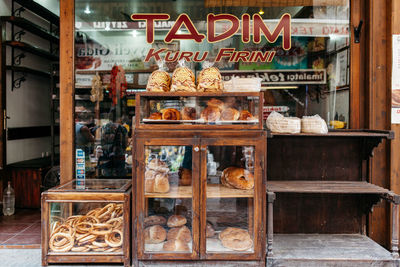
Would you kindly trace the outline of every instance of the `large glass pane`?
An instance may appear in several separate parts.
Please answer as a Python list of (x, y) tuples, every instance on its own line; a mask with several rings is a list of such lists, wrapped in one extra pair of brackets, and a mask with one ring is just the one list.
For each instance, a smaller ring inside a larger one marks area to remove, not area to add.
[(143, 223), (144, 227), (144, 244), (145, 252), (188, 253), (192, 251), (193, 234), (192, 187), (192, 146), (145, 146), (145, 157), (146, 167), (144, 180), (145, 202), (145, 215)]
[(206, 194), (207, 198), (206, 207), (206, 251), (212, 253), (212, 252), (227, 253), (248, 253), (254, 251), (254, 187), (255, 183), (254, 170), (254, 163), (255, 159), (254, 150), (255, 146), (209, 146), (207, 152), (207, 185)]

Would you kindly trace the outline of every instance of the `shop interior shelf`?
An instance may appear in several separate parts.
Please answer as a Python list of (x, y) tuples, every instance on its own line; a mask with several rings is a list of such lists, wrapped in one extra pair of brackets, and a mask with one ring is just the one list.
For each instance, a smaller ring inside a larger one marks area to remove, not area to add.
[(390, 194), (390, 191), (376, 185), (363, 181), (313, 181), (295, 180), (285, 181), (281, 180), (277, 181), (269, 180), (267, 182), (267, 191), (271, 192), (280, 193), (332, 193), (355, 194)]
[(16, 72), (31, 74), (32, 74), (43, 77), (48, 78), (50, 78), (51, 74), (48, 72), (43, 71), (39, 70), (32, 69), (27, 67), (13, 66), (6, 66), (6, 69), (9, 70)]
[(51, 53), (47, 51), (34, 46), (26, 43), (25, 42), (11, 41), (7, 41), (4, 43), (8, 46), (19, 49), (23, 51), (28, 52), (35, 55), (48, 59), (48, 60), (57, 61), (59, 60), (59, 56)]
[(11, 23), (21, 28), (39, 36), (50, 41), (54, 43), (59, 43), (59, 37), (56, 35), (41, 27), (34, 24), (28, 20), (24, 18), (12, 16), (2, 16), (3, 17), (0, 17), (1, 21), (3, 21)]
[(276, 234), (274, 237), (274, 250), (273, 255), (267, 257), (267, 266), (355, 266), (397, 266), (392, 264), (397, 261), (392, 257), (390, 252), (385, 249), (365, 235), (355, 234)]
[[(254, 196), (254, 190), (242, 190), (230, 188), (224, 187), (226, 186), (213, 184), (211, 185), (207, 185), (207, 198), (250, 198)], [(145, 198), (192, 198), (193, 194), (192, 193), (192, 186), (171, 186), (169, 193), (145, 193)]]
[(41, 5), (31, 0), (15, 0), (15, 2), (28, 9), (39, 16), (45, 19), (59, 27), (59, 24), (60, 20), (58, 16)]

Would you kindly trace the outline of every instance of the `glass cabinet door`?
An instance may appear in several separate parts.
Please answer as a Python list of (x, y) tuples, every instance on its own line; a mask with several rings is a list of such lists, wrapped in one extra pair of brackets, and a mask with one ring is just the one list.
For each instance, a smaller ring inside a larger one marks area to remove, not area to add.
[(257, 245), (257, 233), (262, 222), (260, 212), (256, 212), (259, 207), (259, 199), (258, 195), (260, 178), (260, 164), (255, 163), (259, 161), (256, 151), (256, 144), (252, 143), (244, 145), (234, 145), (236, 141), (231, 141), (231, 144), (225, 145), (216, 144), (202, 145), (202, 161), (204, 173), (202, 173), (203, 192), (204, 192), (202, 203), (205, 203), (205, 215), (202, 219), (202, 234), (205, 240), (202, 245), (202, 250), (206, 255), (207, 258), (217, 259), (230, 258), (237, 256), (239, 258), (255, 256)]
[(197, 182), (199, 180), (193, 167), (194, 157), (194, 146), (187, 143), (180, 142), (176, 144), (164, 140), (159, 143), (144, 145), (142, 173), (138, 176), (142, 193), (142, 217), (140, 217), (141, 230), (139, 234), (144, 255), (152, 258), (156, 257), (170, 259), (181, 259), (191, 258), (197, 255), (198, 233), (198, 225), (197, 208), (195, 198), (198, 194), (194, 192), (193, 188), (198, 187)]

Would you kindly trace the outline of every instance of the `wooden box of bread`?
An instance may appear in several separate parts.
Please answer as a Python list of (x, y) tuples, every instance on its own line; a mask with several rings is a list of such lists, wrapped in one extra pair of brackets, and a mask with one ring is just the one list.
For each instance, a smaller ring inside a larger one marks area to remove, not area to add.
[(84, 184), (77, 187), (77, 182), (73, 180), (67, 183), (51, 189), (42, 194), (42, 264), (55, 263), (82, 263), (87, 262), (110, 263), (122, 263), (126, 266), (130, 266), (130, 215), (131, 181), (124, 179), (87, 179)]
[(182, 91), (156, 92), (152, 91), (144, 92), (140, 92), (136, 94), (136, 123), (135, 127), (139, 129), (243, 129), (262, 129), (262, 113), (263, 93), (257, 92), (224, 92), (216, 90), (217, 91)]
[[(265, 252), (265, 237), (262, 233), (265, 208), (262, 195), (266, 195), (262, 174), (266, 141), (266, 132), (257, 130), (249, 131), (229, 131), (151, 130), (135, 129), (135, 146), (137, 166), (133, 175), (136, 184), (133, 199), (135, 209), (133, 229), (134, 233), (133, 246), (137, 248), (137, 254), (132, 257), (139, 262), (165, 260), (175, 261), (182, 260), (218, 260), (222, 266), (224, 261), (234, 261), (247, 260), (262, 265)], [(209, 101), (208, 108), (218, 108), (220, 101)]]

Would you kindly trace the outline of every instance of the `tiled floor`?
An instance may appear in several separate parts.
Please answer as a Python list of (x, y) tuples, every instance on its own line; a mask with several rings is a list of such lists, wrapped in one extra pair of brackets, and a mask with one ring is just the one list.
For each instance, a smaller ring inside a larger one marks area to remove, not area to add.
[(41, 225), (40, 210), (30, 210), (26, 209), (24, 210), (16, 210), (15, 214), (11, 216), (0, 215), (0, 248), (40, 248), (41, 238)]

